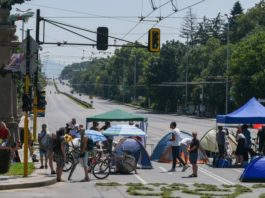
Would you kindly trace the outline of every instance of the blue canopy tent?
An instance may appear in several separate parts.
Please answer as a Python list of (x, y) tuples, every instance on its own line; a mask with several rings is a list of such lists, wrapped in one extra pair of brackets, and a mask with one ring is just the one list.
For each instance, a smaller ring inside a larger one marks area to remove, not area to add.
[(144, 147), (139, 141), (132, 138), (128, 138), (123, 141), (120, 142), (115, 148), (114, 153), (122, 153), (126, 151), (128, 151), (134, 156), (136, 160), (138, 165), (143, 169), (151, 169), (153, 168), (151, 163), (150, 158), (147, 152)]
[(240, 178), (240, 181), (245, 182), (265, 182), (265, 157), (258, 157), (250, 162), (249, 164), (245, 169)]
[(259, 102), (254, 96), (253, 98), (248, 101), (248, 102), (238, 109), (233, 112), (226, 115), (217, 115), (217, 120), (216, 118), (217, 123), (230, 124), (265, 124), (265, 107), (261, 104)]

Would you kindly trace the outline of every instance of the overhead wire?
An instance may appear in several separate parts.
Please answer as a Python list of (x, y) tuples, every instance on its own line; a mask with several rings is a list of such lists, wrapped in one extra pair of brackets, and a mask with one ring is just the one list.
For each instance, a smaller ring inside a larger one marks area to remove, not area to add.
[[(150, 15), (157, 9), (153, 10), (146, 15), (145, 17), (141, 18), (141, 20), (139, 20), (139, 22), (134, 25), (126, 34), (122, 37), (123, 39), (135, 29), (145, 18), (150, 16)], [(158, 9), (168, 4), (171, 0), (167, 1), (167, 2), (163, 4), (156, 8)]]
[[(161, 19), (161, 20), (155, 23), (151, 28), (155, 27), (158, 23), (167, 18), (178, 12), (180, 12), (187, 9), (199, 4), (207, 0), (202, 0), (200, 1), (185, 7), (173, 12), (174, 13), (171, 13), (165, 17)], [(148, 33), (149, 32), (146, 32), (141, 36), (135, 41), (138, 41)]]

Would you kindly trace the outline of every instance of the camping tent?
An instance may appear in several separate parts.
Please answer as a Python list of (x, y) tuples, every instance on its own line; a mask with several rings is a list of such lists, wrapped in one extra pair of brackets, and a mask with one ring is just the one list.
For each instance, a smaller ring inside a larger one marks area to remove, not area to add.
[(151, 163), (150, 158), (147, 152), (143, 146), (140, 142), (134, 139), (130, 138), (127, 138), (123, 141), (122, 141), (115, 147), (114, 152), (119, 153), (123, 153), (124, 151), (128, 151), (134, 156), (136, 160), (138, 165), (143, 169), (151, 169), (153, 168)]
[(265, 182), (265, 157), (258, 157), (250, 162), (249, 164), (245, 169), (240, 178), (240, 181), (245, 182)]
[[(200, 144), (204, 149), (205, 150), (211, 152), (218, 152), (218, 148), (216, 140), (216, 130), (215, 128), (206, 132), (200, 140)], [(230, 134), (226, 137), (228, 137), (229, 145), (231, 147), (232, 151), (235, 151), (237, 146), (237, 143), (235, 137), (231, 134)]]
[(264, 124), (265, 122), (265, 107), (258, 102), (256, 98), (253, 97), (253, 98), (248, 101), (248, 102), (238, 109), (233, 112), (226, 115), (218, 115), (217, 118), (217, 123), (232, 124)]
[[(151, 156), (151, 161), (155, 161), (167, 163), (172, 161), (171, 146), (170, 148), (169, 141), (172, 137), (172, 132), (169, 132), (162, 138), (156, 146)], [(181, 131), (180, 133), (181, 139), (188, 138), (192, 138), (192, 137), (189, 133)], [(205, 155), (200, 151), (199, 152), (199, 160), (201, 159), (205, 159)]]

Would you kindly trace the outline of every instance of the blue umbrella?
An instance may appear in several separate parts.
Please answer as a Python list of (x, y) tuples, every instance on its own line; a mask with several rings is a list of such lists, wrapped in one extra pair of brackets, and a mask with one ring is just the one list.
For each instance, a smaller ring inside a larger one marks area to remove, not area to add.
[(94, 141), (94, 142), (101, 141), (99, 142), (105, 141), (108, 139), (100, 132), (92, 130), (86, 130), (84, 135), (87, 137), (88, 137)]
[(146, 133), (140, 129), (134, 126), (130, 125), (117, 125), (113, 126), (104, 131), (103, 134), (107, 136), (146, 136)]

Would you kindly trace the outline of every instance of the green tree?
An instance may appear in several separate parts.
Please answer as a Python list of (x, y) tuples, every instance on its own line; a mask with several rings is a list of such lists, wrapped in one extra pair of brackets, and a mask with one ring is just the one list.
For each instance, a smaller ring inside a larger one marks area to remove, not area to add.
[(232, 81), (233, 85), (232, 90), (233, 90), (232, 95), (237, 105), (240, 105), (244, 103), (249, 99), (254, 96), (258, 98), (265, 98), (265, 93), (263, 89), (262, 89), (265, 85), (265, 33), (264, 29), (261, 29), (240, 42), (236, 44), (233, 50), (231, 61), (231, 66), (230, 75), (233, 76)]

